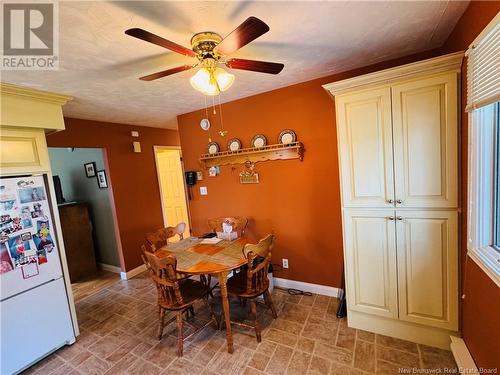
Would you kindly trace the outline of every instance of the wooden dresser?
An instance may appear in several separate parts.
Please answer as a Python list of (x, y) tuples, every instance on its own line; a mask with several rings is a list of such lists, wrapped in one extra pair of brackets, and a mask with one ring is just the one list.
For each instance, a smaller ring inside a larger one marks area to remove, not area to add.
[(97, 268), (92, 235), (92, 225), (89, 214), (88, 205), (83, 202), (73, 202), (59, 205), (58, 204), (66, 253), (71, 283), (92, 275), (97, 272)]

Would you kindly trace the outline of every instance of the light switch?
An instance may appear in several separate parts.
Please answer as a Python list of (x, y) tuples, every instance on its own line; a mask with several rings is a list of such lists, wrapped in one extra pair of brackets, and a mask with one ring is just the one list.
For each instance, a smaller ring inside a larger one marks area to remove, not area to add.
[(201, 186), (200, 189), (200, 195), (208, 195), (207, 187), (205, 186)]
[(140, 142), (134, 141), (133, 143), (132, 141), (133, 147), (133, 149), (135, 153), (140, 153), (141, 151), (141, 147)]

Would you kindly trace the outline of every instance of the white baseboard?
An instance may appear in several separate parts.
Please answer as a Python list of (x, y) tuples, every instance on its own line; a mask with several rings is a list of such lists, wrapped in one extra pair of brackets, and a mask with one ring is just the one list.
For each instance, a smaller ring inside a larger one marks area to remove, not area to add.
[(470, 374), (480, 374), (471, 355), (463, 339), (455, 336), (450, 336), (451, 340), (450, 347), (458, 367), (461, 373)]
[(146, 271), (146, 266), (143, 264), (127, 272), (120, 272), (120, 276), (122, 280), (127, 280), (132, 278), (145, 271)]
[(121, 268), (119, 267), (103, 263), (97, 263), (98, 267), (103, 270), (105, 270), (111, 272), (120, 274), (121, 272)]
[(339, 297), (340, 289), (334, 287), (316, 284), (309, 283), (298, 281), (281, 278), (274, 277), (274, 286), (280, 288), (284, 288), (286, 289), (291, 288), (313, 293), (323, 295), (335, 297)]

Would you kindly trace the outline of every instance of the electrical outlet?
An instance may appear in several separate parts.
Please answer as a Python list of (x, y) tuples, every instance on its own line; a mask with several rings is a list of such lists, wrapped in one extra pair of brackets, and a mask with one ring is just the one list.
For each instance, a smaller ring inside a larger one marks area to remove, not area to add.
[(282, 265), (284, 269), (288, 269), (289, 268), (288, 259), (284, 258), (282, 260)]
[(201, 186), (200, 189), (200, 195), (208, 195), (207, 187), (205, 186)]

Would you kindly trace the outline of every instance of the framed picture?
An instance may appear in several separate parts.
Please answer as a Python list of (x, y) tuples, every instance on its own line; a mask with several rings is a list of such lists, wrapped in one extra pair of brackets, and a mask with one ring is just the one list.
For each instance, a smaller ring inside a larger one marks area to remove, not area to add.
[(101, 188), (108, 188), (107, 178), (106, 175), (105, 170), (99, 170), (101, 171), (97, 171), (97, 177), (98, 187)]
[(84, 164), (84, 166), (86, 175), (88, 178), (95, 177), (96, 175), (96, 166), (95, 162), (91, 162)]

